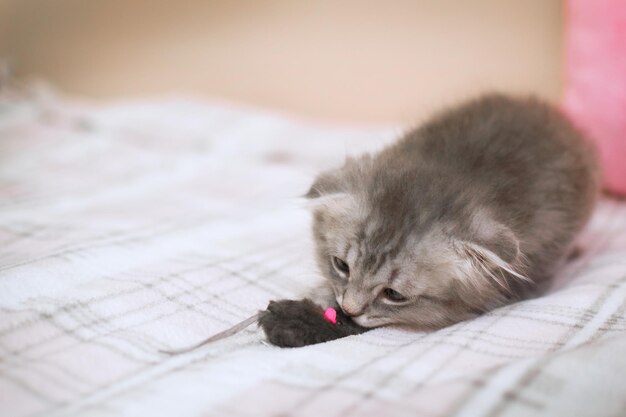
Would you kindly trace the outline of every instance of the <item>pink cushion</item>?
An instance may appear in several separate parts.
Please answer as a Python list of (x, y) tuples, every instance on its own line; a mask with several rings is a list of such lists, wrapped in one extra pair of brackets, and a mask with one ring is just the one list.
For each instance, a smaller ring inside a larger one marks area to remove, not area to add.
[(568, 0), (566, 11), (566, 90), (564, 100), (564, 109), (571, 117), (597, 144), (600, 152), (605, 188), (614, 193), (626, 195), (626, 0)]

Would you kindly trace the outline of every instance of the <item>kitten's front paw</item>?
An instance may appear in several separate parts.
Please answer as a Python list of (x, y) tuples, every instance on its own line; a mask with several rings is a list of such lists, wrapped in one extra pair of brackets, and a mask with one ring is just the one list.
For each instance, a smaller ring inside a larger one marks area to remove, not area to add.
[(291, 300), (271, 301), (265, 311), (261, 313), (258, 322), (263, 329), (268, 339), (272, 344), (282, 347), (299, 347), (333, 340), (347, 335), (336, 326), (330, 323), (324, 318), (323, 311), (319, 306), (308, 299), (302, 300)]

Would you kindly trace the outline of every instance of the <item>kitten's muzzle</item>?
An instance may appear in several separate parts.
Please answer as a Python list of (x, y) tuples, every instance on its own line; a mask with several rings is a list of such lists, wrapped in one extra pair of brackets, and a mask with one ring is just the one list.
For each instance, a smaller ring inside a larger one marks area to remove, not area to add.
[(341, 299), (340, 305), (345, 314), (351, 317), (359, 316), (363, 314), (367, 304), (366, 300), (357, 292), (353, 289), (349, 287), (344, 293)]
[(341, 306), (342, 309), (345, 314), (351, 317), (354, 317), (359, 316), (363, 314), (363, 308), (346, 302), (344, 301)]

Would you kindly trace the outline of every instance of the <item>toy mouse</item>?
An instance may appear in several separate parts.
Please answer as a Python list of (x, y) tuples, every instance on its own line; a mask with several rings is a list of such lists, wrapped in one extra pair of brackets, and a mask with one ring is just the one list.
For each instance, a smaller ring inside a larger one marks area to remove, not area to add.
[[(339, 309), (331, 307), (323, 309), (308, 299), (302, 300), (291, 300), (271, 301), (266, 309), (238, 323), (230, 328), (216, 334), (192, 346), (177, 350), (163, 350), (162, 353), (173, 354), (187, 353), (207, 344), (218, 341), (233, 335), (256, 323), (263, 329), (269, 342), (279, 347), (300, 347), (306, 345), (301, 341), (306, 340), (313, 344), (334, 340), (340, 338), (365, 332), (367, 329), (356, 324)], [(281, 328), (280, 332), (274, 331), (277, 323), (280, 323)], [(290, 331), (284, 331), (286, 326), (292, 325)]]

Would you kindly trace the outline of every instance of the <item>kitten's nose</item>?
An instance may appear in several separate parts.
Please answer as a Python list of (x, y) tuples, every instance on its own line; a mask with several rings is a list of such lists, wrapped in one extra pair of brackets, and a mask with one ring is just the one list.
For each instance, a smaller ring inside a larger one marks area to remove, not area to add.
[(362, 308), (360, 308), (354, 304), (344, 301), (341, 306), (345, 314), (351, 317), (357, 316), (361, 314), (362, 314)]
[(363, 294), (359, 290), (353, 286), (349, 286), (344, 293), (343, 296), (341, 305), (342, 309), (348, 316), (353, 317), (361, 315), (366, 307), (367, 301)]

